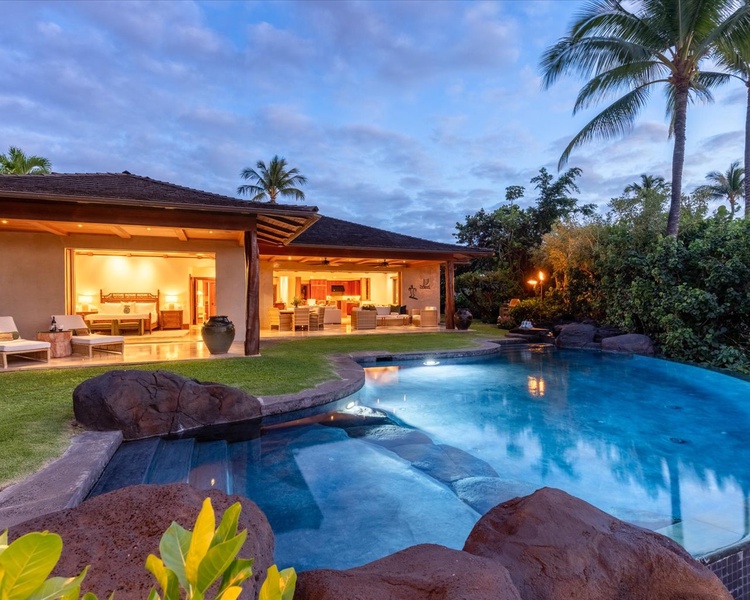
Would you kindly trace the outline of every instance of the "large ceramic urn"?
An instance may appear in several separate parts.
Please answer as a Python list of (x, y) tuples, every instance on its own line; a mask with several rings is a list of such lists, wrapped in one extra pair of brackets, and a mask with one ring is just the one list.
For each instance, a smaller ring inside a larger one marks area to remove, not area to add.
[(470, 326), (473, 320), (472, 313), (467, 309), (463, 308), (455, 312), (454, 317), (454, 323), (456, 328), (460, 330), (467, 330)]
[(235, 328), (233, 324), (227, 316), (211, 316), (204, 324), (201, 331), (203, 340), (211, 354), (226, 354), (234, 340), (235, 334)]

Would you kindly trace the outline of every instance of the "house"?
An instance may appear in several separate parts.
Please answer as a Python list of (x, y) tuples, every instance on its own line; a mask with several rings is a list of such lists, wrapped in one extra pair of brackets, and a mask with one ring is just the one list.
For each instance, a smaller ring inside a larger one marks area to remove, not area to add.
[(118, 299), (144, 295), (156, 297), (166, 325), (177, 328), (202, 323), (210, 314), (225, 314), (237, 325), (237, 339), (245, 342), (245, 354), (258, 353), (260, 329), (267, 326), (267, 309), (280, 302), (289, 303), (293, 300), (336, 302), (346, 313), (355, 303), (397, 304), (413, 308), (440, 303), (440, 267), (445, 268), (446, 326), (453, 327), (453, 265), (490, 253), (485, 250), (429, 241), (320, 215), (316, 207), (253, 202), (183, 187), (124, 172), (92, 174), (0, 175), (0, 314), (13, 315), (22, 334), (30, 337), (48, 328), (49, 315), (78, 312), (87, 316), (109, 296)]

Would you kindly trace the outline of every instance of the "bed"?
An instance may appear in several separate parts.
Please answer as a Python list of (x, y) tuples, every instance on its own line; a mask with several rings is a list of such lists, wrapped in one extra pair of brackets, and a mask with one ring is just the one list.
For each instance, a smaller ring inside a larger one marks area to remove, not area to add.
[(119, 335), (124, 332), (134, 331), (141, 335), (152, 332), (158, 325), (160, 305), (160, 295), (158, 289), (156, 294), (146, 292), (104, 293), (100, 289), (100, 297), (99, 312), (85, 315), (85, 319), (91, 331), (104, 331), (112, 335)]

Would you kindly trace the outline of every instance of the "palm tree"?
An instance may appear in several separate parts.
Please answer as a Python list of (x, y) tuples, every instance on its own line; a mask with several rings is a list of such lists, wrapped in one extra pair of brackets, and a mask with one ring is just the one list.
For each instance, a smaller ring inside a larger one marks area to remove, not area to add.
[[(750, 44), (744, 39), (743, 43), (735, 44), (726, 48), (721, 48), (716, 57), (719, 64), (733, 76), (743, 82), (747, 88), (747, 100), (745, 134), (744, 165), (744, 173), (750, 173)], [(750, 177), (744, 177), (744, 188), (745, 207), (744, 214), (745, 219), (750, 219)]]
[(712, 101), (711, 88), (729, 80), (729, 74), (701, 70), (700, 66), (720, 44), (730, 44), (731, 40), (750, 36), (750, 6), (740, 0), (636, 0), (634, 13), (625, 9), (619, 0), (589, 0), (572, 26), (569, 34), (546, 51), (541, 62), (544, 73), (543, 85), (548, 89), (561, 75), (576, 74), (590, 79), (579, 92), (573, 114), (611, 96), (626, 92), (596, 116), (575, 136), (562, 153), (559, 166), (563, 166), (574, 148), (592, 139), (612, 139), (631, 129), (637, 116), (646, 104), (654, 84), (666, 84), (667, 112), (671, 119), (670, 132), (675, 137), (672, 164), (672, 187), (667, 233), (675, 237), (678, 233), (686, 134), (687, 105), (692, 100)]
[(646, 174), (641, 174), (641, 183), (635, 182), (628, 185), (623, 190), (625, 194), (633, 193), (635, 196), (646, 191), (667, 192), (669, 189), (669, 185), (662, 176), (654, 176)]
[(298, 200), (304, 200), (304, 192), (293, 186), (306, 184), (307, 179), (300, 174), (296, 168), (288, 169), (286, 159), (274, 155), (267, 168), (263, 161), (257, 161), (256, 166), (257, 171), (246, 167), (240, 174), (243, 179), (255, 182), (251, 185), (242, 185), (237, 188), (238, 194), (254, 194), (251, 201), (261, 201), (267, 197), (270, 203), (275, 203), (278, 195), (285, 196), (293, 196)]
[(738, 209), (737, 202), (743, 197), (747, 180), (744, 176), (745, 170), (739, 166), (740, 162), (738, 159), (732, 163), (726, 173), (722, 173), (717, 171), (712, 171), (706, 175), (706, 179), (712, 183), (698, 188), (695, 192), (704, 192), (710, 199), (727, 199), (730, 206), (730, 221)]
[(28, 156), (19, 148), (11, 146), (7, 155), (0, 154), (0, 173), (5, 174), (46, 174), (51, 172), (51, 162), (46, 158), (34, 155)]

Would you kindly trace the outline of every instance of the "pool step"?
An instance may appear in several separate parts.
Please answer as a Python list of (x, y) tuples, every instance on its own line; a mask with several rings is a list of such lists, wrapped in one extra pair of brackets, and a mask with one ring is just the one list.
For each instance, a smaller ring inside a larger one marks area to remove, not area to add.
[(210, 489), (215, 488), (220, 489), (226, 493), (232, 493), (230, 488), (228, 472), (229, 456), (228, 445), (226, 441), (201, 442), (194, 447), (192, 459), (192, 467), (189, 474), (189, 484), (198, 489)]
[(195, 444), (195, 440), (190, 438), (165, 442), (161, 440), (149, 467), (145, 483), (162, 484), (181, 482), (188, 482), (191, 468), (191, 462)]
[(202, 490), (214, 488), (220, 489), (226, 493), (232, 493), (232, 487), (229, 475), (230, 463), (229, 447), (226, 441), (198, 442), (191, 438), (166, 441), (155, 438), (151, 439), (124, 443), (117, 451), (88, 497), (92, 497), (127, 486), (145, 483), (154, 484), (165, 484), (183, 482)]
[(99, 480), (89, 494), (89, 497), (100, 495), (126, 486), (139, 484), (145, 481), (149, 466), (161, 441), (157, 438), (126, 443), (122, 445), (114, 455), (105, 469)]

